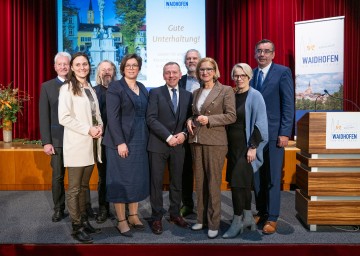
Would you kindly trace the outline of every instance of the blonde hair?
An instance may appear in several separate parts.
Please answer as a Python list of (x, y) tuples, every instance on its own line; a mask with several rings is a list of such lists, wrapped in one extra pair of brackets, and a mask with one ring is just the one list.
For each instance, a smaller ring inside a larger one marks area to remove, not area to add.
[(249, 78), (249, 80), (251, 80), (253, 76), (253, 72), (251, 67), (246, 63), (237, 63), (237, 65), (236, 63), (232, 69), (231, 74), (231, 78), (234, 79), (234, 75), (236, 67), (237, 68), (241, 68), (244, 72)]
[(196, 69), (196, 76), (199, 82), (200, 80), (201, 82), (200, 73), (200, 68), (201, 64), (205, 62), (209, 62), (212, 66), (215, 72), (214, 78), (214, 82), (217, 81), (220, 76), (220, 74), (218, 66), (216, 62), (213, 58), (207, 57), (203, 58), (198, 62)]

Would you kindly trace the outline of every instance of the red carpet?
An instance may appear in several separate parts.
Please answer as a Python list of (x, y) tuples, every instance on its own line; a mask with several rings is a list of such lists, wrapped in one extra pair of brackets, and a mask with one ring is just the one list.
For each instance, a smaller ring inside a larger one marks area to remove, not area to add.
[(262, 255), (291, 256), (320, 256), (324, 255), (329, 256), (337, 255), (346, 256), (351, 255), (353, 256), (360, 255), (360, 244), (350, 245), (324, 245), (308, 244), (276, 245), (272, 244), (250, 245), (195, 245), (191, 244), (187, 245), (170, 244), (154, 245), (123, 244), (101, 245), (58, 245), (54, 244), (50, 245), (16, 244), (9, 244), (5, 245), (0, 245), (0, 256), (13, 256), (17, 255), (26, 256), (30, 255), (43, 256), (59, 256), (82, 255), (110, 255), (133, 256), (141, 255), (152, 256), (184, 256), (186, 255), (191, 256), (196, 255), (215, 256), (223, 255), (227, 256), (238, 255), (255, 256)]

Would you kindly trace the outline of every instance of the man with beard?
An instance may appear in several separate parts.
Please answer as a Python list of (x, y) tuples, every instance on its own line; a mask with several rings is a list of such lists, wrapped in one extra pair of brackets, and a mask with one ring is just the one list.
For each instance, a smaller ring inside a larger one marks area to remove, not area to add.
[[(103, 136), (105, 136), (105, 132), (107, 123), (106, 104), (106, 92), (108, 87), (111, 82), (116, 80), (116, 67), (114, 63), (108, 60), (103, 60), (98, 64), (96, 72), (96, 84), (97, 84), (94, 88), (96, 92), (99, 103), (100, 113), (101, 111), (101, 117), (103, 121)], [(97, 162), (98, 176), (99, 174), (98, 183), (98, 194), (99, 212), (96, 218), (96, 222), (100, 224), (106, 221), (109, 214), (109, 204), (106, 200), (106, 160), (105, 149), (102, 145), (102, 163)]]
[[(185, 158), (183, 167), (182, 186), (182, 201), (183, 205), (180, 211), (181, 216), (185, 217), (193, 213), (194, 204), (192, 196), (193, 194), (193, 179), (192, 160), (190, 147), (186, 139), (184, 143), (185, 151)], [(182, 76), (179, 82), (179, 87), (183, 88), (192, 93), (197, 89), (201, 86), (200, 85), (196, 77), (195, 71), (198, 63), (201, 58), (200, 52), (195, 49), (191, 49), (186, 52), (184, 60), (185, 65), (187, 69), (187, 74)]]

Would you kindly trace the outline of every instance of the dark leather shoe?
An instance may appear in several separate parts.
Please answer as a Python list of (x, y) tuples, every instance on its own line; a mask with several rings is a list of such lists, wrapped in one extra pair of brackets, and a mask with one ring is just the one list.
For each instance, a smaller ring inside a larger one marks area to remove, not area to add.
[(86, 208), (86, 214), (88, 218), (95, 218), (96, 216), (95, 212), (94, 211), (91, 206), (92, 205), (87, 205)]
[(95, 228), (88, 222), (90, 221), (84, 221), (83, 220), (82, 225), (87, 233), (94, 234), (96, 234), (101, 233), (101, 229), (97, 228)]
[(56, 210), (52, 216), (52, 222), (57, 222), (61, 221), (64, 217), (64, 212), (61, 210)]
[(170, 222), (175, 224), (180, 227), (184, 228), (188, 228), (189, 226), (189, 225), (182, 217), (178, 216), (174, 216), (170, 215)]
[(267, 221), (264, 226), (262, 232), (265, 234), (269, 234), (267, 235), (274, 234), (276, 232), (277, 228), (277, 222), (275, 221)]
[(185, 217), (189, 215), (194, 214), (193, 210), (189, 207), (184, 205), (183, 205), (180, 210), (180, 215), (183, 217)]
[(87, 243), (85, 244), (93, 243), (93, 238), (87, 233), (86, 232), (84, 227), (82, 227), (72, 233), (73, 238), (82, 243)]
[(153, 221), (153, 222), (151, 226), (151, 229), (153, 233), (158, 235), (162, 234), (163, 230), (162, 224), (161, 220), (157, 220)]
[(101, 224), (105, 222), (107, 220), (108, 216), (108, 212), (106, 211), (101, 211), (96, 217), (96, 223)]

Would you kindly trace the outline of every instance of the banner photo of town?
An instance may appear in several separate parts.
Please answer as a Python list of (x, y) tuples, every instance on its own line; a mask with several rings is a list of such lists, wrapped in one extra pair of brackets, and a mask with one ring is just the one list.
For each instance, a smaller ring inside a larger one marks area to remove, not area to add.
[(295, 53), (296, 57), (295, 62), (296, 106), (296, 122), (307, 112), (312, 111), (343, 111), (343, 98), (344, 42), (344, 17), (335, 17), (330, 19), (313, 20), (295, 23)]
[(205, 0), (174, 1), (154, 0), (150, 1), (142, 0), (58, 0), (58, 50), (72, 53), (80, 51), (85, 53), (89, 56), (91, 64), (91, 81), (95, 81), (95, 73), (98, 63), (105, 59), (112, 61), (118, 68), (123, 56), (129, 53), (137, 53), (142, 59), (142, 68), (137, 79), (148, 87), (156, 87), (164, 84), (162, 73), (163, 65), (169, 61), (177, 61), (181, 67), (182, 72), (186, 73), (184, 62), (184, 55), (187, 50), (194, 48), (199, 50), (201, 54), (205, 55)]

